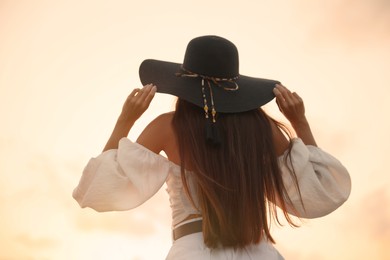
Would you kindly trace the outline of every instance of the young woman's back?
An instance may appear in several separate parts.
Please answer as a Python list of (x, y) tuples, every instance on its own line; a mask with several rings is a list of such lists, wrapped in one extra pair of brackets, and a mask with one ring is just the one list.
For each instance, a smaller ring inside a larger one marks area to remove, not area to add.
[[(180, 99), (175, 112), (161, 115), (150, 124), (139, 137), (137, 142), (157, 153), (162, 150), (166, 153), (169, 160), (182, 167), (183, 185), (191, 197), (199, 214), (188, 215), (182, 222), (189, 223), (193, 220), (203, 219), (203, 232), (190, 234), (175, 241), (176, 246), (171, 250), (169, 259), (203, 259), (212, 253), (214, 259), (250, 259), (261, 256), (271, 259), (282, 259), (278, 252), (265, 241), (272, 241), (268, 228), (267, 216), (268, 210), (265, 192), (261, 187), (267, 184), (262, 180), (261, 168), (262, 160), (260, 149), (252, 148), (258, 144), (252, 136), (263, 136), (269, 146), (263, 149), (268, 151), (262, 159), (273, 156), (277, 168), (277, 157), (275, 150), (274, 136), (282, 137), (278, 143), (280, 149), (281, 143), (288, 146), (288, 142), (278, 128), (260, 110), (239, 114), (219, 115), (218, 120), (221, 141), (219, 145), (207, 143), (204, 134), (205, 125), (202, 110)], [(185, 182), (192, 186), (194, 182), (198, 184), (196, 190), (202, 193), (194, 193), (194, 189), (187, 189)], [(252, 170), (258, 170), (254, 175), (250, 170), (251, 162), (259, 166)], [(211, 175), (206, 169), (214, 164)], [(224, 127), (231, 129), (226, 136)], [(264, 125), (253, 122), (265, 120)], [(182, 246), (187, 248), (185, 252), (181, 250)], [(275, 190), (269, 186), (268, 192)], [(272, 174), (278, 168), (268, 172)], [(261, 238), (264, 242), (259, 244)], [(272, 130), (277, 131), (273, 135)], [(248, 125), (252, 121), (252, 126)]]
[[(180, 154), (184, 187), (186, 187), (189, 179), (195, 183), (196, 194), (190, 194), (198, 202), (198, 206), (203, 216), (203, 232), (206, 245), (212, 248), (219, 246), (241, 248), (253, 243), (258, 243), (265, 235), (269, 241), (273, 241), (270, 234), (267, 214), (275, 208), (267, 202), (274, 201), (276, 197), (281, 197), (286, 193), (277, 160), (271, 125), (271, 121), (262, 110), (258, 109), (237, 113), (219, 113), (216, 122), (210, 124), (204, 117), (204, 112), (198, 107), (188, 102), (179, 99), (173, 120), (173, 124), (178, 142)], [(213, 131), (219, 140), (208, 140), (208, 131)], [(191, 174), (186, 174), (185, 169), (192, 169)], [(283, 203), (281, 209), (286, 210)]]

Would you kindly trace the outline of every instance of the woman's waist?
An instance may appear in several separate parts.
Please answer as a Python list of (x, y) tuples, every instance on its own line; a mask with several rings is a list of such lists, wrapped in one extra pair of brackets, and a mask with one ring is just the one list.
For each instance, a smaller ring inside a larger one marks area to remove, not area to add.
[(182, 225), (196, 221), (201, 220), (202, 220), (202, 215), (200, 214), (191, 214), (189, 215), (182, 220), (177, 223), (173, 225), (173, 228), (176, 228)]

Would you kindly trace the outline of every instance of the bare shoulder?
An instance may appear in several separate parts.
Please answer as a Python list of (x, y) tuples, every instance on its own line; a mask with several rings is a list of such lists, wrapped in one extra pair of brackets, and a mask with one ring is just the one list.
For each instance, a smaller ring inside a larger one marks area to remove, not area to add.
[(167, 123), (171, 125), (174, 114), (174, 111), (166, 113), (160, 115), (153, 120), (157, 122), (158, 123), (165, 124)]
[(167, 135), (171, 134), (173, 130), (172, 123), (174, 112), (168, 112), (170, 113), (165, 113), (158, 116), (150, 123), (148, 127), (154, 128), (154, 131), (156, 131), (160, 133), (159, 135)]
[(137, 142), (155, 153), (159, 153), (164, 150), (165, 151), (167, 146), (173, 141), (174, 137), (172, 124), (172, 120), (175, 112), (170, 112), (162, 114), (157, 117), (151, 122), (149, 124), (140, 135), (137, 140)]

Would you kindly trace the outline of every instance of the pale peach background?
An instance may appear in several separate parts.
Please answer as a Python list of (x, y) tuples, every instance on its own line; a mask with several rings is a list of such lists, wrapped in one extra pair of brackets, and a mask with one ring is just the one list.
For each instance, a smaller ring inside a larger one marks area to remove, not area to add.
[[(156, 196), (136, 210), (125, 212), (97, 213), (89, 209), (81, 210), (70, 195), (77, 184), (83, 167), (90, 157), (98, 155), (107, 140), (126, 95), (135, 87), (139, 87), (138, 66), (143, 59), (150, 58), (181, 62), (187, 42), (196, 36), (214, 34), (226, 37), (238, 46), (240, 53), (240, 69), (242, 74), (277, 79), (300, 94), (305, 100), (307, 113), (320, 146), (338, 157), (350, 171), (353, 182), (352, 196), (340, 209), (327, 217), (308, 221), (299, 229), (273, 227), (279, 251), (288, 259), (390, 259), (390, 179), (387, 164), (390, 153), (389, 131), (390, 33), (390, 2), (386, 0), (268, 1), (263, 0), (253, 1), (204, 0), (194, 1), (89, 1), (0, 1), (0, 208), (0, 259), (163, 259), (170, 248), (170, 209), (165, 191), (161, 190)], [(171, 110), (174, 98), (159, 94), (141, 120), (136, 124), (129, 137), (134, 140), (146, 124), (160, 113)], [(274, 116), (281, 118), (273, 102), (267, 108)]]

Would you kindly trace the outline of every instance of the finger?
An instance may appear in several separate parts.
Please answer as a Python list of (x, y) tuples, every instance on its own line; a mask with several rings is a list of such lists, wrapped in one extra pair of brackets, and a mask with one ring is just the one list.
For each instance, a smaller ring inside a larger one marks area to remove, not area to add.
[(156, 92), (157, 91), (157, 87), (154, 85), (153, 85), (150, 90), (146, 98), (145, 97), (145, 102), (147, 102), (148, 106), (152, 100), (153, 99)]
[(282, 93), (286, 93), (291, 91), (288, 89), (288, 88), (281, 84), (276, 84), (277, 89)]
[(146, 97), (148, 96), (150, 91), (152, 87), (152, 84), (148, 84), (144, 86), (141, 90), (139, 98), (141, 102), (145, 101)]
[(282, 114), (287, 103), (282, 94), (278, 89), (279, 88), (274, 88), (274, 90), (273, 91), (276, 97), (276, 102), (279, 109), (282, 112)]
[(138, 88), (137, 88), (133, 89), (134, 90), (130, 93), (129, 97), (133, 97), (137, 95), (137, 93), (141, 90)]
[(273, 91), (276, 97), (279, 106), (282, 105), (284, 105), (286, 102), (285, 95), (281, 92), (285, 90), (280, 86), (278, 86), (274, 88)]
[(301, 97), (295, 92), (292, 93), (294, 97), (298, 100), (302, 102), (303, 101)]
[(276, 84), (276, 89), (280, 92), (283, 97), (285, 97), (285, 95), (287, 95), (289, 91), (287, 88), (280, 84)]
[(277, 84), (280, 89), (284, 92), (292, 92), (289, 90), (290, 89), (285, 86), (281, 84)]
[(281, 91), (280, 90), (280, 86), (279, 88), (278, 86), (274, 88), (273, 91), (273, 92), (277, 99), (281, 101), (285, 99), (284, 98)]
[(301, 98), (296, 92), (292, 92), (287, 88), (284, 86), (282, 85), (280, 86), (282, 94), (289, 106), (294, 106), (298, 104), (303, 102)]
[(281, 113), (282, 112), (283, 114), (283, 110), (279, 100), (277, 99), (276, 98), (276, 103)]
[(282, 85), (280, 87), (280, 92), (282, 93), (283, 97), (285, 100), (287, 104), (292, 105), (294, 104), (294, 97), (289, 89)]

